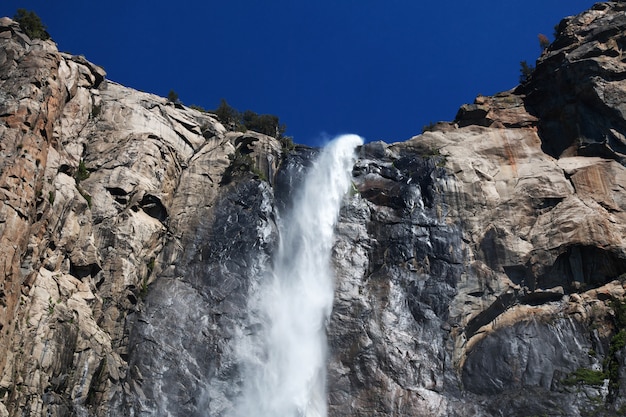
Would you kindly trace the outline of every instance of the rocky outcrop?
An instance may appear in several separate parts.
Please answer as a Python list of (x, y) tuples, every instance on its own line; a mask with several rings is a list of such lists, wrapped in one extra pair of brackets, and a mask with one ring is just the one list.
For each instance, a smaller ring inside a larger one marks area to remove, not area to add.
[[(542, 56), (528, 81), (515, 89), (462, 106), (454, 122), (436, 124), (431, 131), (397, 144), (375, 142), (361, 146), (353, 172), (353, 190), (345, 197), (332, 256), (336, 279), (335, 305), (328, 326), (329, 416), (439, 416), (620, 415), (625, 408), (626, 272), (626, 174), (623, 157), (624, 120), (620, 108), (623, 5), (610, 1), (559, 24), (559, 37)], [(0, 266), (0, 415), (179, 416), (228, 416), (243, 386), (234, 340), (256, 332), (258, 325), (247, 313), (248, 302), (268, 272), (279, 239), (277, 225), (318, 151), (306, 147), (284, 150), (276, 139), (255, 132), (229, 132), (215, 116), (110, 82), (103, 69), (80, 57), (59, 53), (52, 41), (30, 40), (12, 20), (0, 19)]]
[[(490, 97), (479, 96), (473, 104), (461, 106), (455, 124), (437, 124), (430, 132), (390, 146), (379, 143), (364, 145), (354, 173), (361, 199), (349, 201), (338, 229), (337, 253), (338, 291), (330, 329), (332, 348), (330, 396), (332, 415), (452, 415), (457, 416), (496, 415), (619, 415), (624, 405), (621, 369), (623, 365), (623, 323), (619, 310), (624, 302), (625, 255), (623, 189), (625, 168), (616, 139), (624, 121), (606, 108), (620, 106), (619, 100), (603, 100), (608, 91), (618, 92), (621, 61), (617, 55), (599, 53), (586, 57), (563, 51), (565, 41), (558, 38), (540, 59), (530, 81), (519, 88)], [(606, 51), (607, 32), (618, 45), (623, 5), (608, 2), (561, 23), (559, 31), (577, 39), (571, 49)], [(565, 101), (571, 106), (586, 106), (588, 96), (570, 86), (591, 83), (596, 94), (594, 113), (572, 115), (572, 120), (554, 112), (563, 110)], [(597, 139), (600, 129), (607, 152), (594, 151), (588, 131), (594, 130)], [(563, 129), (582, 124), (573, 137), (553, 129), (555, 119)], [(606, 68), (605, 82), (587, 68)], [(564, 153), (562, 141), (577, 145)]]
[[(15, 23), (7, 18), (0, 20), (1, 159), (0, 176), (2, 184), (0, 246), (2, 290), (0, 294), (1, 362), (2, 377), (0, 415), (122, 415), (109, 407), (134, 389), (140, 379), (128, 366), (135, 344), (135, 317), (140, 309), (150, 310), (151, 283), (160, 275), (159, 286), (178, 276), (175, 266), (184, 261), (186, 269), (194, 266), (184, 257), (189, 247), (211, 239), (207, 223), (220, 199), (225, 173), (243, 184), (246, 177), (255, 184), (242, 191), (246, 198), (264, 184), (258, 176), (274, 176), (282, 151), (277, 141), (257, 133), (228, 133), (214, 116), (171, 103), (162, 98), (132, 90), (105, 79), (105, 71), (82, 58), (59, 53), (52, 41), (29, 40)], [(189, 275), (190, 292), (198, 282)], [(252, 216), (263, 215), (251, 209)], [(218, 229), (210, 233), (221, 237)]]
[(554, 157), (581, 155), (613, 159), (623, 164), (626, 153), (625, 90), (624, 71), (626, 67), (623, 57), (626, 23), (626, 5), (621, 2), (597, 3), (589, 10), (577, 16), (563, 20), (556, 28), (557, 37), (538, 61), (535, 72), (518, 90), (526, 95), (526, 103), (530, 112), (540, 119), (538, 126), (544, 144), (543, 150)]

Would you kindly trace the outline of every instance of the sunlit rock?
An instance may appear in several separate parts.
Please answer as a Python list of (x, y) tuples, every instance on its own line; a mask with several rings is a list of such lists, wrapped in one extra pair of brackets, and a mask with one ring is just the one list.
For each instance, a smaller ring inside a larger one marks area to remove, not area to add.
[[(557, 40), (544, 52), (528, 81), (515, 89), (462, 106), (454, 122), (436, 124), (428, 132), (394, 144), (375, 142), (358, 147), (328, 254), (334, 281), (333, 305), (324, 323), (327, 342), (326, 392), (313, 390), (329, 416), (368, 416), (620, 415), (626, 405), (624, 350), (626, 247), (623, 87), (621, 49), (625, 7), (610, 1), (559, 24)], [(255, 340), (271, 322), (269, 310), (250, 310), (277, 264), (284, 213), (313, 217), (294, 202), (321, 152), (301, 145), (289, 150), (276, 139), (259, 133), (231, 131), (212, 115), (107, 81), (105, 71), (81, 57), (59, 53), (52, 41), (30, 40), (10, 18), (0, 20), (0, 395), (0, 415), (99, 416), (233, 416), (250, 380), (243, 363), (263, 369), (265, 348), (240, 342)]]

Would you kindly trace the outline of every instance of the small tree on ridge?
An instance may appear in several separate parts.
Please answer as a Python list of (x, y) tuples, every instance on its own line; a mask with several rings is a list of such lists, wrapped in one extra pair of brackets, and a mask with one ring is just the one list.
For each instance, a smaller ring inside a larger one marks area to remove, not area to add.
[(13, 18), (20, 26), (26, 35), (33, 39), (39, 39), (46, 40), (50, 39), (50, 35), (46, 30), (46, 26), (41, 21), (38, 15), (33, 11), (28, 11), (20, 7)]

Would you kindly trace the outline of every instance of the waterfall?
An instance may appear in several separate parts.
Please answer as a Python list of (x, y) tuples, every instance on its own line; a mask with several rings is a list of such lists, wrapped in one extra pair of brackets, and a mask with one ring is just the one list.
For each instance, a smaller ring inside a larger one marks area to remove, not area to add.
[(327, 409), (326, 398), (326, 337), (325, 326), (332, 308), (334, 285), (330, 262), (334, 230), (343, 197), (350, 187), (355, 148), (364, 141), (357, 135), (341, 135), (324, 148), (308, 173), (303, 185), (297, 193), (290, 213), (286, 213), (279, 224), (280, 242), (273, 269), (249, 303), (250, 315), (261, 324), (261, 329), (253, 335), (243, 338), (238, 349), (243, 369), (243, 396), (236, 405), (236, 417), (325, 417)]

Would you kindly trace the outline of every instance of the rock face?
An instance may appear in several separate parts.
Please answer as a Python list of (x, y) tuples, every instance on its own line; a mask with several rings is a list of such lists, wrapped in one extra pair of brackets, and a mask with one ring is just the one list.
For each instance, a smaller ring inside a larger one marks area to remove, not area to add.
[[(328, 416), (618, 416), (626, 409), (626, 181), (621, 48), (626, 5), (610, 1), (560, 23), (556, 41), (545, 51), (528, 81), (515, 89), (462, 106), (454, 123), (439, 123), (433, 130), (398, 144), (370, 143), (360, 147), (353, 173), (353, 190), (345, 198), (332, 255), (336, 278), (335, 302), (328, 328)], [(246, 307), (269, 268), (279, 240), (277, 222), (318, 152), (308, 148), (282, 149), (279, 140), (257, 133), (228, 131), (215, 116), (110, 82), (101, 68), (80, 57), (59, 53), (52, 41), (30, 40), (11, 19), (0, 19), (0, 339), (0, 416), (229, 416), (243, 383), (233, 339), (257, 331)]]
[(532, 76), (520, 89), (526, 96), (526, 103), (530, 112), (539, 117), (539, 132), (544, 141), (543, 149), (549, 154), (556, 157), (577, 155), (596, 156), (615, 160), (623, 164), (626, 153), (626, 104), (626, 82), (623, 76), (625, 65), (623, 58), (624, 34), (626, 27), (626, 4), (616, 3), (597, 3), (592, 9), (573, 18), (563, 20), (556, 28), (558, 35), (555, 41), (541, 58)]

